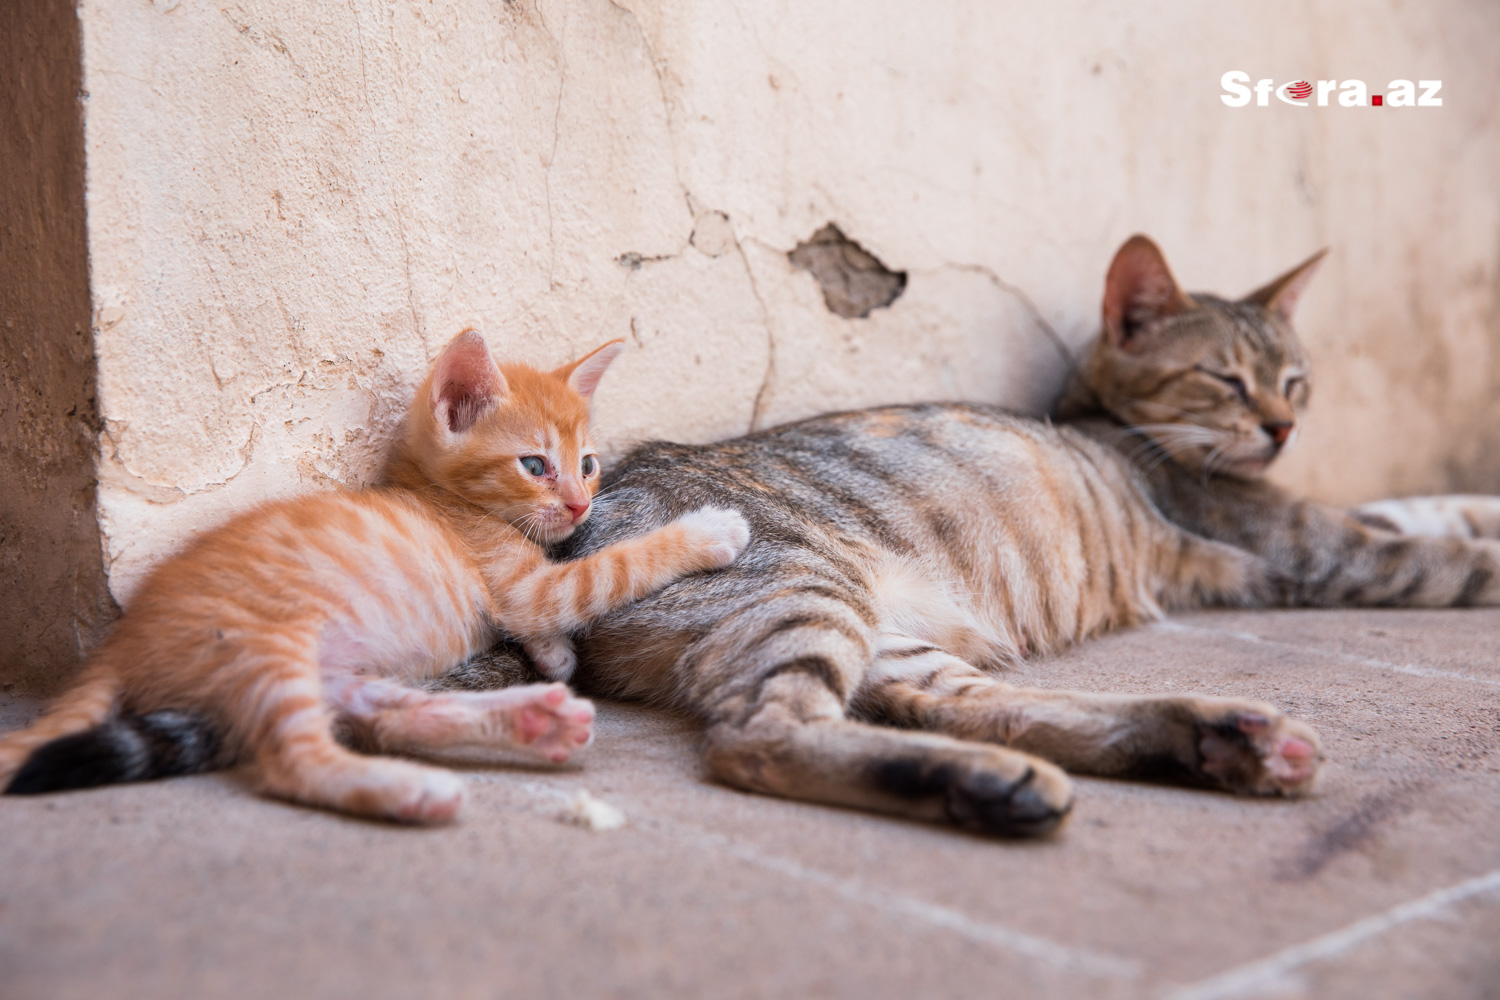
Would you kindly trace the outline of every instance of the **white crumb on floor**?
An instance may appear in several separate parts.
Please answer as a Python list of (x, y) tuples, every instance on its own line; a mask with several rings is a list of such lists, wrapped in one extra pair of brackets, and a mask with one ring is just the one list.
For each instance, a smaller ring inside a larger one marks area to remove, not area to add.
[(598, 831), (608, 831), (618, 829), (626, 825), (627, 820), (625, 814), (617, 808), (593, 796), (586, 790), (579, 790), (566, 805), (559, 817), (562, 821), (588, 829)]

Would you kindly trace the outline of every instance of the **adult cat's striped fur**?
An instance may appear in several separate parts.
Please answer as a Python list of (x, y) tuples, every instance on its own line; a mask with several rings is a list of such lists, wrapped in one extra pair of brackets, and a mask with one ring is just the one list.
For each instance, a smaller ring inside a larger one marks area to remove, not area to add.
[(417, 822), (451, 820), (463, 802), (463, 782), (449, 771), (388, 757), (356, 755), (334, 741), (335, 723), (375, 750), (418, 752), (468, 746), (521, 748), (558, 763), (591, 739), (592, 707), (559, 684), (535, 684), (485, 692), (427, 692), (408, 685), (450, 668), (494, 642), (498, 628), (524, 640), (537, 655), (571, 668), (571, 653), (561, 635), (684, 574), (730, 563), (747, 540), (742, 516), (723, 509), (699, 510), (565, 565), (550, 563), (537, 542), (562, 540), (587, 516), (600, 477), (588, 423), (588, 400), (622, 343), (617, 340), (554, 372), (494, 363), (482, 338), (468, 330), (450, 344), (417, 394), (382, 489), (326, 493), (268, 504), (209, 532), (154, 569), (103, 646), (92, 655), (80, 682), (29, 728), (0, 737), (0, 785), (12, 793), (36, 792), (198, 770), (220, 761), (243, 760), (257, 786), (266, 793), (353, 813)]
[(564, 545), (574, 557), (667, 520), (693, 504), (724, 503), (745, 513), (755, 540), (734, 567), (713, 576), (685, 580), (597, 622), (579, 639), (579, 686), (596, 693), (671, 703), (698, 714), (708, 726), (708, 761), (718, 777), (742, 788), (936, 819), (1004, 835), (1038, 833), (1058, 825), (1072, 802), (1065, 769), (1101, 775), (1163, 779), (1257, 794), (1301, 794), (1311, 787), (1322, 755), (1314, 732), (1261, 701), (1184, 696), (1142, 697), (1013, 688), (995, 675), (1020, 657), (1049, 652), (1101, 631), (1157, 618), (1164, 608), (1205, 605), (1500, 604), (1500, 545), (1490, 541), (1407, 537), (1365, 525), (1346, 512), (1295, 499), (1255, 478), (1292, 438), (1307, 394), (1308, 369), (1289, 320), (1317, 257), (1238, 302), (1181, 293), (1155, 245), (1139, 236), (1122, 246), (1107, 275), (1103, 330), (1062, 404), (1062, 426), (987, 407), (949, 404), (888, 407), (816, 418), (714, 446), (646, 445), (625, 458), (610, 482), (619, 502)]

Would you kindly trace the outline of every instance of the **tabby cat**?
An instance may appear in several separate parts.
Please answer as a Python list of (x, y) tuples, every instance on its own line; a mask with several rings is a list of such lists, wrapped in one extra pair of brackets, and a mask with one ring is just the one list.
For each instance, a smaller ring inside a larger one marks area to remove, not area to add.
[[(539, 544), (563, 540), (587, 518), (601, 473), (589, 430), (589, 399), (623, 342), (616, 340), (551, 373), (516, 364), (496, 366), (481, 335), (466, 330), (449, 345), (416, 395), (382, 489), (325, 493), (264, 505), (206, 534), (153, 570), (107, 641), (90, 659), (81, 681), (30, 728), (0, 737), (0, 787), (19, 794), (245, 762), (256, 786), (268, 794), (357, 814), (423, 823), (453, 819), (463, 802), (464, 783), (451, 771), (390, 757), (357, 755), (335, 741), (335, 723), (375, 751), (422, 752), (470, 746), (517, 748), (561, 763), (591, 739), (593, 707), (558, 684), (535, 684), (485, 692), (427, 692), (409, 685), (437, 675), (493, 643), (500, 628), (521, 639), (543, 660), (571, 667), (571, 650), (557, 638), (681, 576), (731, 563), (748, 541), (745, 520), (733, 511), (705, 506), (566, 564), (549, 563)], [(215, 732), (223, 752), (208, 752)]]
[(1323, 756), (1315, 732), (1264, 702), (1220, 697), (1144, 697), (1015, 688), (996, 675), (1023, 657), (1043, 655), (1103, 631), (1157, 619), (1165, 609), (1211, 606), (1500, 604), (1500, 542), (1449, 537), (1407, 537), (1337, 509), (1291, 497), (1258, 476), (1295, 438), (1309, 389), (1308, 363), (1289, 321), (1318, 256), (1239, 301), (1181, 292), (1155, 244), (1137, 235), (1120, 248), (1107, 274), (1102, 330), (1060, 404), (1057, 424), (967, 403), (889, 406), (816, 418), (711, 446), (647, 443), (628, 456), (610, 479), (617, 503), (562, 545), (564, 554), (580, 559), (706, 502), (737, 508), (749, 519), (754, 541), (734, 566), (718, 574), (680, 580), (654, 597), (604, 616), (579, 637), (578, 685), (598, 695), (645, 699), (690, 710), (706, 722), (708, 763), (720, 779), (745, 789), (955, 823), (985, 833), (1031, 836), (1057, 827), (1073, 801), (1066, 771), (1168, 781), (1261, 795), (1301, 795), (1311, 789)]

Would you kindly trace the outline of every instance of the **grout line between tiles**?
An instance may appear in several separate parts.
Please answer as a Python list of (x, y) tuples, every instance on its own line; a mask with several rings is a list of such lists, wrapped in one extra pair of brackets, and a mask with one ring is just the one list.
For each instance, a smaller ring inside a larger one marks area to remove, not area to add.
[(1500, 680), (1475, 677), (1461, 673), (1409, 664), (1396, 663), (1323, 648), (1268, 639), (1254, 633), (1215, 629), (1169, 621), (1159, 621), (1147, 627), (1161, 631), (1191, 634), (1210, 635), (1284, 650), (1313, 655), (1366, 667), (1421, 677), (1445, 679), (1500, 688)]
[[(640, 803), (632, 802), (629, 823), (639, 829), (656, 832), (706, 851), (717, 852), (795, 880), (828, 889), (847, 900), (874, 909), (889, 918), (912, 920), (959, 934), (967, 939), (1040, 961), (1066, 971), (1100, 979), (1127, 981), (1139, 978), (1144, 970), (1140, 962), (1093, 950), (1074, 947), (1002, 926), (975, 920), (960, 911), (901, 894), (874, 889), (787, 858), (765, 853), (732, 837), (685, 824), (651, 817), (640, 818), (645, 809)], [(522, 791), (538, 805), (565, 805), (574, 794), (540, 781), (505, 780), (504, 787)]]
[(1232, 968), (1224, 972), (1165, 994), (1164, 1000), (1225, 1000), (1281, 989), (1290, 974), (1312, 963), (1340, 956), (1368, 941), (1413, 920), (1438, 918), (1449, 906), (1474, 896), (1500, 889), (1500, 868), (1394, 907), (1302, 944), (1290, 947), (1265, 958)]

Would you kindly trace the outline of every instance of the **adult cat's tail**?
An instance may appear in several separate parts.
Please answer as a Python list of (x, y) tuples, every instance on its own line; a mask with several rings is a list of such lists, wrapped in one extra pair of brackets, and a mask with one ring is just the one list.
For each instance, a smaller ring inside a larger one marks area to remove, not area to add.
[(41, 718), (28, 728), (0, 737), (0, 783), (6, 794), (36, 794), (209, 770), (216, 766), (219, 741), (210, 721), (198, 715), (162, 710), (142, 716), (114, 716), (120, 685), (116, 673), (104, 665), (97, 665), (86, 674), (82, 682), (60, 698)]

